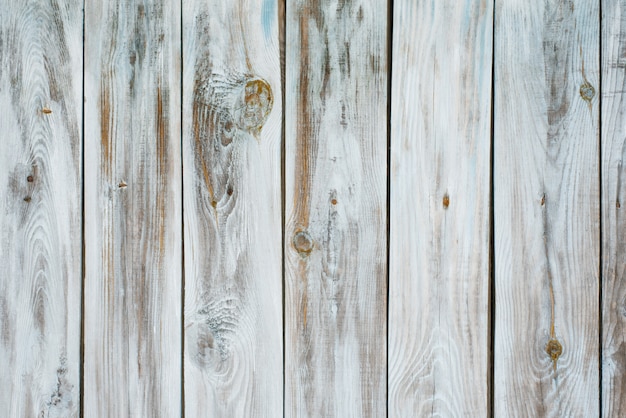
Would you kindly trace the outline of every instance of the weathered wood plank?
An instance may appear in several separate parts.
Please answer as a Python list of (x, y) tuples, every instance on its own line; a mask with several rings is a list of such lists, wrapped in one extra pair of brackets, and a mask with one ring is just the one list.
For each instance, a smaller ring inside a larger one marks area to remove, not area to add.
[(488, 374), (489, 362), (489, 280), (491, 96), (493, 2), (459, 1), (416, 2), (411, 0), (395, 0), (393, 26), (391, 136), (389, 347), (389, 417), (446, 416), (487, 416), (489, 408)]
[(77, 416), (79, 407), (80, 322), (81, 310), (81, 170), (82, 141), (81, 124), (82, 102), (82, 2), (71, 0), (54, 0), (46, 2), (27, 0), (18, 2), (2, 1), (0, 7), (0, 368), (0, 415), (14, 417)]
[(602, 7), (602, 112), (602, 168), (602, 251), (603, 257), (602, 276), (603, 280), (602, 295), (602, 412), (605, 417), (626, 416), (626, 238), (624, 234), (626, 230), (626, 217), (623, 212), (626, 208), (622, 207), (626, 201), (626, 183), (622, 180), (626, 173), (625, 161), (626, 153), (626, 0), (602, 0)]
[(387, 37), (388, 3), (361, 0), (308, 2), (303, 0), (291, 0), (286, 3), (286, 125), (285, 154), (286, 214), (285, 257), (286, 261), (285, 294), (285, 415), (290, 416), (384, 416), (386, 408), (386, 249), (387, 67)]
[(524, 0), (496, 2), (495, 41), (495, 82), (494, 195), (496, 308), (495, 329), (495, 416), (597, 416), (599, 412), (598, 340), (599, 287), (599, 208), (598, 99), (596, 93), (599, 75), (599, 2), (550, 0), (529, 3)]
[(87, 0), (85, 6), (85, 251), (86, 256), (84, 347), (84, 412), (90, 416), (169, 416), (181, 414), (181, 348), (182, 274), (180, 104), (180, 2), (162, 0), (107, 2)]
[(187, 416), (262, 417), (282, 416), (283, 400), (282, 315), (281, 172), (282, 111), (277, 0), (225, 1), (189, 0), (183, 6), (184, 34), (183, 123), (185, 247), (185, 410)]

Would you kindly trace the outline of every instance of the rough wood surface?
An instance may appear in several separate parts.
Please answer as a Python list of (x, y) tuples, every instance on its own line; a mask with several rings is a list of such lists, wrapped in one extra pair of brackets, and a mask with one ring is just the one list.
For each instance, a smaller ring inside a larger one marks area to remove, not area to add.
[(84, 345), (84, 411), (86, 416), (146, 417), (179, 415), (181, 409), (182, 325), (181, 321), (182, 251), (180, 116), (181, 75), (180, 56), (180, 3), (162, 0), (107, 2), (88, 0), (85, 4), (85, 250), (86, 257)]
[(386, 266), (387, 84), (387, 35), (388, 5), (386, 1), (319, 1), (289, 0), (286, 7), (286, 82), (285, 197), (286, 207), (285, 248), (286, 266), (285, 287), (285, 412), (286, 416), (376, 417), (386, 415)]
[(626, 237), (623, 233), (626, 229), (626, 218), (624, 214), (626, 201), (626, 132), (626, 0), (602, 0), (602, 7), (602, 107), (602, 168), (602, 251), (603, 257), (602, 276), (603, 280), (602, 293), (602, 412), (604, 417), (626, 416)]
[(283, 402), (281, 200), (281, 138), (282, 110), (278, 29), (278, 5), (276, 0), (198, 1), (184, 1), (184, 91), (183, 95), (185, 256), (185, 410), (187, 416), (260, 417), (281, 417)]
[(599, 170), (598, 140), (599, 18), (599, 2), (554, 0), (529, 3), (524, 0), (496, 2), (495, 33), (495, 108), (494, 158), (495, 286), (496, 290), (494, 416), (597, 416), (599, 412), (598, 324), (599, 306)]
[(81, 197), (82, 27), (81, 1), (53, 0), (44, 3), (37, 1), (3, 2), (0, 6), (0, 368), (0, 415), (10, 417), (77, 417), (80, 402), (79, 387), (81, 264)]
[(389, 349), (389, 417), (441, 416), (487, 416), (489, 408), (488, 373), (489, 324), (490, 142), (493, 2), (459, 1), (416, 2), (411, 0), (395, 0), (394, 5), (393, 28), (391, 134)]

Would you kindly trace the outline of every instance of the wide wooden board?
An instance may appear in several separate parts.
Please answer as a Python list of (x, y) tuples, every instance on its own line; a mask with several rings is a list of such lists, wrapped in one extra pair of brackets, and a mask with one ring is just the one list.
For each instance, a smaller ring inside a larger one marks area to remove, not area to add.
[(181, 64), (180, 2), (153, 0), (143, 2), (86, 0), (85, 7), (85, 253), (86, 258), (84, 340), (84, 416), (145, 417), (179, 415), (181, 411), (182, 323), (182, 200), (180, 130)]
[(4, 1), (0, 6), (0, 368), (0, 415), (9, 417), (78, 416), (80, 401), (80, 351), (82, 240), (81, 232), (82, 86), (82, 2), (71, 0), (53, 0), (45, 2), (27, 0), (23, 1)]
[(626, 139), (626, 0), (602, 0), (602, 60), (601, 64), (602, 78), (602, 130), (601, 134), (602, 142), (602, 263), (602, 370), (602, 416), (607, 417), (626, 416), (626, 217), (624, 213), (626, 200)]
[(389, 417), (443, 416), (487, 416), (489, 409), (489, 283), (491, 96), (493, 2), (459, 1), (416, 2), (412, 0), (395, 0), (394, 5), (393, 28), (391, 131), (389, 350)]
[(281, 417), (283, 404), (281, 168), (282, 111), (277, 0), (196, 1), (184, 1), (183, 8), (184, 68), (183, 89), (185, 288), (185, 316), (184, 387), (186, 416), (243, 417)]
[(597, 92), (599, 88), (599, 2), (553, 0), (532, 2), (514, 0), (496, 3), (495, 30), (494, 177), (495, 279), (495, 347), (494, 416), (597, 416), (599, 412), (599, 185), (599, 101)]
[(388, 1), (319, 1), (289, 0), (286, 4), (285, 211), (285, 416), (377, 417), (386, 415), (387, 212), (386, 207), (387, 147), (387, 94), (388, 72), (387, 37)]

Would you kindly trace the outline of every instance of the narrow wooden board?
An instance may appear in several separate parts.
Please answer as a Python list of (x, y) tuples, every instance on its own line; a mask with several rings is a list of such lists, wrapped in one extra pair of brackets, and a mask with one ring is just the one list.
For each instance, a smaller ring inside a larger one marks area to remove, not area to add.
[(524, 0), (496, 2), (495, 31), (494, 177), (495, 269), (496, 290), (494, 416), (598, 416), (599, 410), (599, 166), (599, 103), (597, 94), (599, 83), (599, 2), (554, 0), (529, 3)]
[(86, 259), (84, 345), (84, 411), (86, 416), (175, 416), (181, 413), (182, 321), (182, 217), (180, 127), (181, 95), (180, 2), (156, 0), (137, 3), (130, 1), (115, 2), (88, 0), (85, 4), (85, 251)]
[(282, 112), (277, 0), (190, 1), (183, 5), (184, 39), (183, 115), (185, 278), (185, 329), (184, 374), (185, 412), (187, 416), (244, 417), (282, 417), (283, 400), (281, 168)]
[(602, 0), (602, 7), (602, 114), (602, 168), (602, 262), (602, 298), (602, 416), (607, 417), (626, 416), (626, 220), (626, 180), (626, 122), (626, 0)]
[(357, 0), (348, 2), (291, 0), (286, 2), (286, 84), (285, 193), (286, 211), (285, 244), (285, 416), (379, 417), (386, 414), (386, 354), (387, 238), (386, 182), (387, 176), (387, 39), (388, 3)]
[(27, 0), (18, 2), (3, 1), (0, 8), (0, 191), (0, 415), (14, 417), (78, 416), (80, 400), (80, 347), (82, 243), (81, 230), (82, 84), (82, 2), (71, 0), (54, 0), (46, 2)]
[(489, 409), (488, 371), (489, 367), (489, 284), (491, 93), (493, 2), (459, 1), (416, 2), (412, 0), (395, 0), (393, 26), (391, 133), (389, 348), (389, 417), (441, 416), (487, 416)]

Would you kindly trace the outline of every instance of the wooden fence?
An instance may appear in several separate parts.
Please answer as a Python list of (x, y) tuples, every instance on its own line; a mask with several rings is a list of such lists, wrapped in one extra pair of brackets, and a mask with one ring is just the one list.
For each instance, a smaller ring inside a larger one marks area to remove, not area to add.
[(626, 140), (626, 0), (1, 0), (0, 5), (0, 417), (215, 417), (626, 416), (626, 216), (624, 212)]

